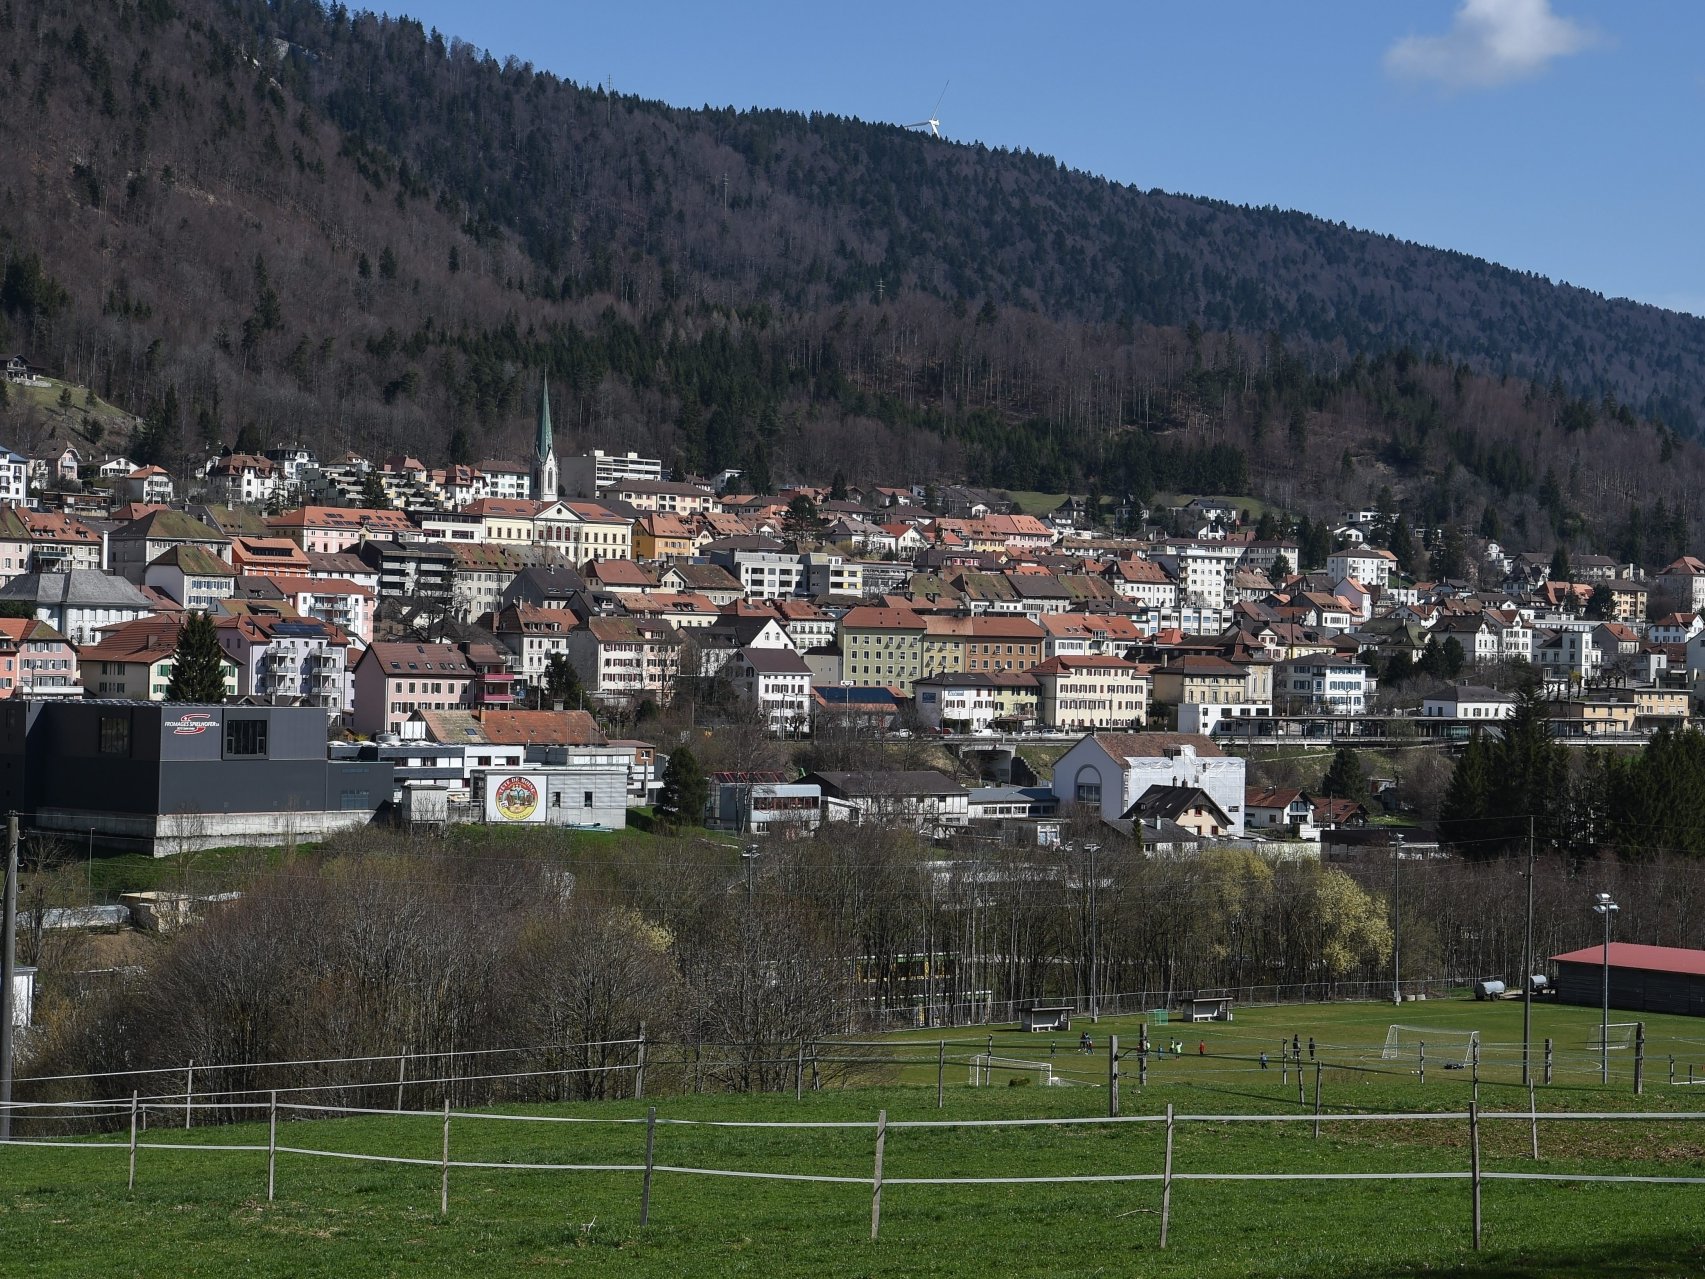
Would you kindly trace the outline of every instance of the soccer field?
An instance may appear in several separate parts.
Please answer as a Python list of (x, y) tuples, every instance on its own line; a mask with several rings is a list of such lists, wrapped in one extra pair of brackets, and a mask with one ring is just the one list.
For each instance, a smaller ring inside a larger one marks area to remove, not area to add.
[[(1057, 1044), (1079, 1086), (969, 1086), (970, 1035), (937, 1109), (938, 1033), (897, 1036), (893, 1051), (930, 1060), (861, 1069), (843, 1087), (793, 1094), (659, 1097), (649, 1225), (639, 1226), (641, 1174), (462, 1167), (463, 1163), (639, 1166), (644, 1160), (645, 1102), (502, 1109), (502, 1117), (453, 1119), (447, 1216), (440, 1216), (442, 1114), (281, 1121), (278, 1146), (412, 1160), (383, 1164), (280, 1152), (275, 1201), (268, 1203), (265, 1123), (183, 1130), (163, 1114), (140, 1140), (135, 1191), (127, 1190), (126, 1133), (109, 1134), (106, 1148), (0, 1148), (0, 1273), (51, 1276), (133, 1274), (322, 1276), (506, 1274), (544, 1269), (602, 1275), (991, 1275), (1355, 1276), (1401, 1274), (1685, 1276), (1704, 1273), (1699, 1185), (1497, 1181), (1500, 1172), (1705, 1177), (1705, 1120), (1561, 1121), (1559, 1111), (1690, 1113), (1698, 1095), (1652, 1064), (1646, 1097), (1569, 1082), (1539, 1088), (1541, 1160), (1534, 1161), (1526, 1117), (1480, 1123), (1484, 1249), (1472, 1250), (1469, 1128), (1463, 1115), (1472, 1087), (1462, 1072), (1392, 1073), (1323, 1064), (1322, 1131), (1314, 1136), (1312, 1085), (1303, 1105), (1277, 1061), (1280, 1034), (1377, 1068), (1391, 1009), (1372, 1005), (1256, 1009), (1225, 1025), (1162, 1028), (1188, 1040), (1184, 1058), (1153, 1062), (1145, 1089), (1126, 1058), (1120, 1124), (908, 1127), (916, 1123), (1104, 1116), (1105, 1035), (1135, 1038), (1135, 1022), (1096, 1026), (1097, 1067), (1070, 1051), (1078, 1029)], [(1424, 1024), (1478, 1029), (1488, 1044), (1519, 1037), (1520, 1005), (1429, 1003)], [(1307, 1115), (1297, 1123), (1192, 1119), (1175, 1125), (1168, 1249), (1158, 1246), (1168, 1104), (1184, 1115)], [(1535, 1031), (1585, 1049), (1589, 1010), (1536, 1008)], [(1331, 1175), (1428, 1172), (1434, 1179), (1401, 1181), (1193, 1180), (1233, 1174)], [(1072, 1176), (1151, 1178), (1071, 1184), (920, 1184), (934, 1179)], [(877, 1116), (886, 1111), (880, 1239), (869, 1242)], [(1526, 1110), (1526, 1091), (1483, 1080), (1480, 1105), (1489, 1112)], [(1049, 1036), (996, 1035), (997, 1051), (1045, 1059)], [(1691, 1049), (1697, 1022), (1666, 1018), (1651, 1043)], [(688, 1169), (831, 1178), (820, 1182), (714, 1177)], [(1357, 1113), (1448, 1112), (1453, 1118), (1349, 1119)], [(522, 1113), (579, 1122), (520, 1122)], [(1269, 1070), (1251, 1057), (1267, 1044)]]

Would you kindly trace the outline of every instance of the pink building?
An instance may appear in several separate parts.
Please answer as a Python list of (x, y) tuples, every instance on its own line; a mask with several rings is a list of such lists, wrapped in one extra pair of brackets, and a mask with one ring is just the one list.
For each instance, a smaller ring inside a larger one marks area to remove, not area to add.
[(454, 645), (405, 642), (380, 642), (369, 645), (354, 668), (353, 729), (360, 734), (398, 733), (415, 710), (456, 710), (471, 706), (476, 670), (466, 655)]

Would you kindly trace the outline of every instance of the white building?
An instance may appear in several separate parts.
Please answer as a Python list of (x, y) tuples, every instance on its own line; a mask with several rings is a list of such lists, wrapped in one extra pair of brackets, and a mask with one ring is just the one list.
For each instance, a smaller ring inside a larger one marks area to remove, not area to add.
[(30, 460), (8, 448), (0, 445), (0, 502), (23, 504), (27, 502), (30, 470)]
[(1216, 802), (1232, 822), (1231, 836), (1240, 837), (1244, 830), (1245, 762), (1241, 757), (1226, 755), (1207, 737), (1180, 733), (1093, 733), (1079, 740), (1055, 765), (1052, 786), (1061, 808), (1073, 803), (1094, 808), (1107, 821), (1119, 820), (1152, 785), (1200, 787)]
[(1344, 578), (1353, 578), (1364, 585), (1384, 587), (1388, 586), (1396, 569), (1396, 557), (1389, 551), (1379, 548), (1361, 546), (1344, 548), (1328, 555), (1327, 572), (1335, 581)]
[(1350, 658), (1315, 655), (1293, 659), (1274, 664), (1274, 700), (1298, 702), (1339, 714), (1359, 714), (1366, 710), (1368, 699), (1378, 686), (1366, 666)]
[(973, 733), (988, 729), (999, 714), (999, 704), (993, 677), (979, 673), (947, 673), (928, 676), (914, 682), (914, 702), (920, 722), (928, 728)]
[(1488, 688), (1460, 684), (1445, 694), (1424, 698), (1422, 705), (1422, 717), (1474, 722), (1508, 718), (1514, 714), (1515, 698)]

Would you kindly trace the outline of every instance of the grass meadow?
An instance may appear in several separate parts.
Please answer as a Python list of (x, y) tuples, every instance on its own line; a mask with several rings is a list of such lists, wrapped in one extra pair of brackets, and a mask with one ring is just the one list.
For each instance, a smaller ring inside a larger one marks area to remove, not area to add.
[[(909, 1178), (1156, 1174), (1165, 1160), (1163, 1123), (888, 1129), (880, 1240), (869, 1242), (875, 1116), (886, 1109), (890, 1122), (1106, 1115), (1106, 1035), (1134, 1045), (1136, 1022), (1101, 1022), (1092, 1058), (1073, 1052), (1076, 1038), (995, 1033), (995, 1053), (1045, 1060), (1051, 1044), (1063, 1085), (968, 1086), (968, 1060), (988, 1039), (950, 1031), (941, 1108), (935, 1084), (943, 1031), (894, 1036), (834, 1087), (780, 1095), (655, 1095), (657, 1165), (855, 1178), (851, 1183), (802, 1183), (657, 1172), (648, 1226), (639, 1226), (639, 1174), (451, 1168), (448, 1216), (439, 1215), (441, 1114), (281, 1120), (279, 1145), (424, 1160), (393, 1165), (280, 1153), (275, 1201), (266, 1201), (265, 1122), (181, 1129), (179, 1113), (156, 1112), (139, 1150), (136, 1189), (127, 1191), (125, 1134), (109, 1134), (110, 1148), (0, 1148), (0, 1273), (24, 1275), (453, 1275), (478, 1274), (954, 1276), (1015, 1275), (1341, 1276), (1447, 1274), (1494, 1276), (1694, 1276), (1705, 1273), (1705, 1185), (1484, 1182), (1484, 1248), (1472, 1250), (1469, 1181), (1194, 1181), (1191, 1173), (1465, 1172), (1470, 1137), (1466, 1120), (1347, 1120), (1347, 1114), (1464, 1110), (1475, 1088), (1469, 1072), (1429, 1067), (1426, 1080), (1378, 1054), (1394, 1010), (1373, 1004), (1250, 1009), (1231, 1024), (1155, 1027), (1155, 1037), (1184, 1037), (1186, 1055), (1153, 1061), (1142, 1088), (1131, 1056), (1123, 1062), (1123, 1115), (1312, 1114), (1314, 1070), (1305, 1063), (1305, 1102), (1277, 1060), (1280, 1036), (1317, 1039), (1324, 1116), (1318, 1140), (1311, 1124), (1191, 1121), (1176, 1125), (1169, 1247), (1160, 1251), (1158, 1181), (960, 1186), (902, 1184)], [(1544, 1121), (1545, 1112), (1705, 1109), (1705, 1093), (1668, 1082), (1668, 1056), (1697, 1054), (1705, 1078), (1705, 1024), (1686, 1018), (1649, 1018), (1647, 1095), (1632, 1096), (1629, 1053), (1618, 1051), (1610, 1090), (1585, 1069), (1592, 1010), (1538, 1006), (1534, 1033), (1557, 1040), (1554, 1084), (1537, 1088), (1542, 1159), (1534, 1163), (1526, 1118), (1481, 1123), (1484, 1171), (1705, 1176), (1705, 1120)], [(645, 1101), (501, 1109), (506, 1118), (452, 1120), (451, 1159), (491, 1163), (640, 1164)], [(1479, 1091), (1485, 1113), (1527, 1109), (1503, 1047), (1520, 1038), (1520, 1004), (1439, 1001), (1404, 1006), (1404, 1022), (1479, 1029), (1487, 1045)], [(825, 1129), (718, 1126), (772, 1122), (846, 1124)], [(594, 1122), (521, 1123), (524, 1113)]]

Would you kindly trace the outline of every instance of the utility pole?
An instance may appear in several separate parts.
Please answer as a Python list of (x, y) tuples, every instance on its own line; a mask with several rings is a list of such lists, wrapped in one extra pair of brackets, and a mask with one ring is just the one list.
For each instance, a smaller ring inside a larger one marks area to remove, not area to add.
[(1531, 1072), (1530, 1068), (1532, 993), (1535, 855), (1534, 819), (1530, 814), (1528, 837), (1528, 860), (1526, 890), (1526, 922), (1524, 952), (1524, 964), (1522, 972), (1523, 995), (1522, 1085), (1531, 1084)]
[(8, 813), (6, 823), (7, 859), (3, 898), (4, 917), (0, 924), (0, 1142), (11, 1138), (13, 1079), (13, 1038), (15, 1010), (15, 957), (19, 834), (18, 817), (16, 811)]
[(1402, 854), (1403, 836), (1397, 833), (1393, 838), (1393, 899), (1394, 903), (1393, 960), (1393, 993), (1394, 1005), (1401, 1006), (1400, 964), (1401, 930), (1400, 867)]

